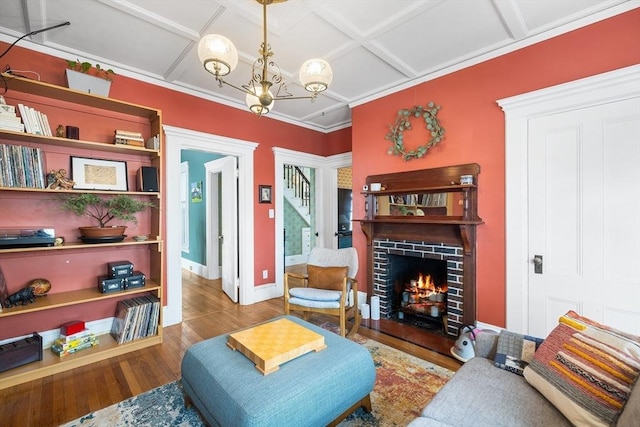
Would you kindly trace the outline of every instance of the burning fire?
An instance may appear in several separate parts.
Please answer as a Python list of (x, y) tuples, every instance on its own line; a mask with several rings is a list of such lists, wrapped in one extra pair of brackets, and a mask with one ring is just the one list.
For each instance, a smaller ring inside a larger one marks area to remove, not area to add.
[(424, 276), (421, 272), (419, 274), (417, 282), (417, 286), (419, 289), (431, 291), (428, 293), (434, 293), (438, 292), (443, 293), (447, 292), (448, 289), (446, 285), (443, 285), (436, 288), (431, 276), (432, 275), (428, 275)]

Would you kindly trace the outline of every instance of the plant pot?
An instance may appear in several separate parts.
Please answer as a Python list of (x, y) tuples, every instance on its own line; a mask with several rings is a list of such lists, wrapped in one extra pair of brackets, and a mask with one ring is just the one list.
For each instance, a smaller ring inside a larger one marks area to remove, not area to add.
[(84, 73), (78, 72), (70, 69), (66, 69), (67, 84), (70, 89), (72, 89), (88, 93), (107, 97), (110, 89), (111, 81)]
[(123, 236), (127, 226), (98, 227), (96, 226), (88, 226), (86, 227), (78, 227), (82, 237), (87, 238), (94, 239)]

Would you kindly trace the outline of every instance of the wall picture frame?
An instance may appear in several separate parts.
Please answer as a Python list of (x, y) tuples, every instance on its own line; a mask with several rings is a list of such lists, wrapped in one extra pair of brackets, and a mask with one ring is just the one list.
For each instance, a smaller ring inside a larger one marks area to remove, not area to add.
[(268, 185), (259, 185), (259, 203), (271, 203), (272, 201), (272, 186)]
[(127, 168), (127, 163), (124, 161), (118, 161), (81, 157), (71, 156), (71, 174), (72, 178), (75, 183), (73, 189), (82, 190), (128, 191)]

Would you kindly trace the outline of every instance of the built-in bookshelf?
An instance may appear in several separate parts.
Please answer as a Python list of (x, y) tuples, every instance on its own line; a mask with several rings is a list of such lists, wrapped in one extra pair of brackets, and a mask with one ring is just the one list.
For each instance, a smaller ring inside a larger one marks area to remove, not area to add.
[[(15, 106), (19, 116), (18, 104), (31, 106), (48, 120), (50, 127), (45, 131), (30, 133), (25, 129), (0, 127), (0, 164), (3, 176), (0, 181), (0, 230), (47, 225), (66, 238), (61, 245), (40, 247), (0, 247), (0, 264), (10, 295), (36, 278), (51, 278), (52, 288), (48, 296), (36, 298), (35, 303), (2, 308), (0, 319), (2, 326), (0, 340), (54, 330), (62, 319), (72, 318), (82, 313), (86, 321), (102, 321), (116, 316), (118, 302), (129, 297), (156, 301), (153, 310), (146, 310), (140, 315), (148, 319), (145, 328), (127, 342), (118, 343), (109, 332), (98, 336), (99, 345), (60, 358), (47, 349), (43, 353), (43, 360), (31, 363), (0, 373), (0, 389), (8, 387), (157, 344), (162, 342), (163, 270), (163, 187), (161, 178), (158, 192), (136, 191), (136, 170), (143, 166), (156, 167), (160, 178), (164, 176), (162, 156), (162, 116), (160, 110), (10, 75), (2, 74), (8, 88), (4, 98), (7, 106)], [(80, 242), (76, 224), (79, 220), (56, 208), (62, 195), (80, 192), (101, 194), (125, 194), (152, 201), (162, 208), (139, 214), (141, 233), (148, 235), (148, 240), (136, 241), (129, 237), (120, 242), (89, 244)], [(71, 156), (113, 160), (127, 163), (127, 191), (75, 190), (49, 189), (46, 174), (52, 169), (70, 168)], [(129, 258), (147, 279), (144, 287), (106, 293), (101, 293), (97, 286), (98, 276), (104, 273), (106, 263)], [(115, 145), (114, 136), (117, 129), (131, 129), (137, 138), (152, 142), (151, 147), (120, 143)], [(80, 138), (72, 139), (59, 136), (50, 130), (59, 123), (74, 124), (81, 128)]]

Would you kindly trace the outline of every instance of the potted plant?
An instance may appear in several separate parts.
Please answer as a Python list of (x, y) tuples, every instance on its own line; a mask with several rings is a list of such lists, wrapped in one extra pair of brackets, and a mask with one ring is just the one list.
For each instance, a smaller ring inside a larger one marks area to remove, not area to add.
[(104, 69), (98, 64), (93, 65), (88, 62), (82, 62), (78, 59), (74, 61), (66, 60), (68, 67), (66, 71), (67, 82), (69, 88), (97, 95), (108, 96), (112, 79), (112, 77), (116, 73), (111, 69)]
[(98, 226), (92, 226), (78, 227), (82, 237), (86, 239), (107, 239), (111, 238), (116, 239), (124, 236), (126, 226), (121, 225), (113, 226), (107, 225), (113, 220), (137, 223), (136, 213), (143, 211), (147, 209), (157, 207), (153, 203), (138, 200), (126, 194), (122, 194), (109, 197), (105, 197), (91, 193), (82, 193), (67, 196), (64, 201), (63, 208), (72, 212), (79, 216), (87, 216), (94, 219), (98, 222)]

